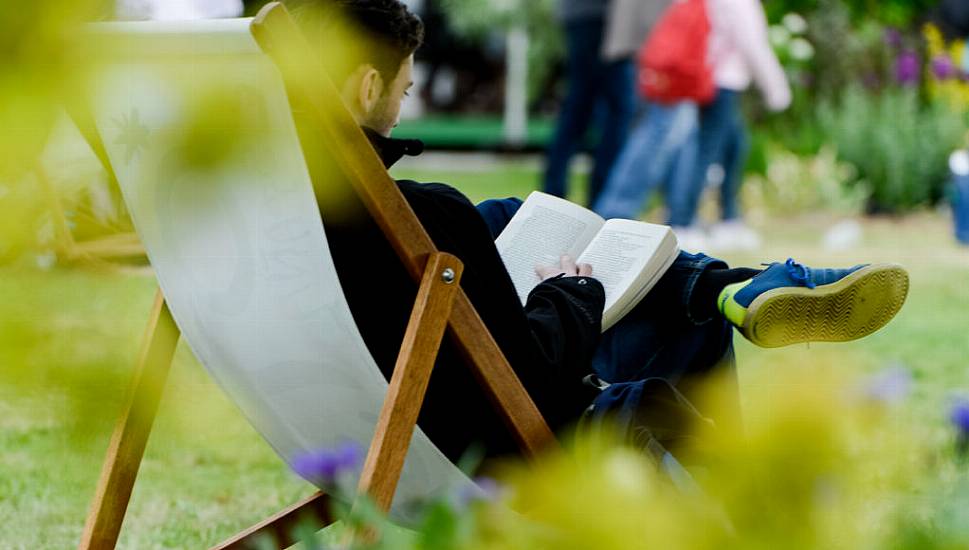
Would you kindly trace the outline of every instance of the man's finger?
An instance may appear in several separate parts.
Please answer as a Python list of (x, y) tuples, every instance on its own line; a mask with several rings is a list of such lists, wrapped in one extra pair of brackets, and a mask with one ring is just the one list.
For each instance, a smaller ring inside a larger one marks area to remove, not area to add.
[(579, 276), (592, 276), (592, 266), (586, 263), (582, 263), (577, 265), (578, 273)]
[(562, 269), (556, 266), (536, 266), (535, 271), (539, 278), (543, 281), (563, 273)]
[(561, 258), (561, 266), (563, 271), (568, 275), (572, 275), (577, 273), (577, 269), (576, 265), (574, 261), (571, 257), (567, 255), (563, 255)]

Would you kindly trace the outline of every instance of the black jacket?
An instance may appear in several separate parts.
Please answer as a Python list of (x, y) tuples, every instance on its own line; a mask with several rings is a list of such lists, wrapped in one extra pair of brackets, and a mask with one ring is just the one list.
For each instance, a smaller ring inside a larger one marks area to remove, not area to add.
[[(553, 430), (576, 420), (594, 397), (594, 391), (581, 383), (582, 377), (590, 372), (591, 357), (599, 339), (605, 292), (599, 282), (592, 278), (562, 277), (539, 284), (531, 293), (524, 309), (498, 253), (486, 224), (470, 201), (455, 189), (444, 184), (397, 181), (398, 186), (438, 248), (459, 257), (465, 265), (461, 285)], [(355, 320), (370, 351), (386, 377), (390, 377), (416, 294), (417, 284), (411, 280), (389, 243), (353, 193), (339, 192), (340, 202), (329, 207), (327, 201), (320, 201), (325, 230), (338, 275)], [(446, 337), (434, 367), (418, 424), (450, 459), (457, 460), (473, 444), (483, 444), (488, 456), (517, 451), (514, 440), (492, 408), (453, 345)], [(388, 167), (420, 143), (384, 138), (368, 131), (368, 136)]]

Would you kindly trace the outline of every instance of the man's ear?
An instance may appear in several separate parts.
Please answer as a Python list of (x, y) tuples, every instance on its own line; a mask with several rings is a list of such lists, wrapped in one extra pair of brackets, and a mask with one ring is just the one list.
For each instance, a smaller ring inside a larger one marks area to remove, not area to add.
[(383, 92), (383, 81), (378, 71), (370, 65), (367, 65), (362, 68), (362, 73), (358, 90), (358, 101), (361, 109), (365, 115), (369, 115), (378, 102)]

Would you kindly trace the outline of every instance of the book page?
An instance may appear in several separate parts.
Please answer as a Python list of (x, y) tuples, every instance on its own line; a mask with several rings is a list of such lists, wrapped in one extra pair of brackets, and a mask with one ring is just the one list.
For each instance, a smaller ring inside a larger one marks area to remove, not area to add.
[(529, 293), (540, 281), (534, 268), (545, 265), (559, 265), (561, 256), (566, 254), (576, 259), (591, 241), (603, 224), (603, 220), (593, 212), (566, 200), (539, 192), (532, 192), (498, 238), (495, 244), (510, 275), (520, 299), (524, 305)]
[[(648, 273), (651, 263), (657, 263), (659, 268), (665, 264), (666, 257), (675, 252), (675, 241), (671, 249), (667, 235), (671, 234), (670, 227), (629, 220), (614, 219), (607, 222), (579, 258), (578, 262), (589, 263), (592, 267), (592, 276), (603, 284), (606, 294), (605, 310), (603, 324), (606, 327), (612, 311), (623, 310), (625, 305), (622, 300), (628, 294), (634, 296), (640, 294), (641, 288), (630, 289), (640, 280), (652, 280)], [(659, 262), (651, 262), (655, 256), (663, 255)], [(615, 320), (609, 320), (609, 326)]]

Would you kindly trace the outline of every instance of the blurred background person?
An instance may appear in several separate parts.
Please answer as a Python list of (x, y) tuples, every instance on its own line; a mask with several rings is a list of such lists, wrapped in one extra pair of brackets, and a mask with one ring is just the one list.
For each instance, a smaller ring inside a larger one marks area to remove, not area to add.
[[(707, 62), (711, 28), (705, 0), (680, 0), (664, 11), (655, 28), (639, 49), (637, 87), (644, 113), (630, 136), (593, 207), (604, 218), (637, 218), (651, 190), (661, 183), (666, 187), (668, 197), (670, 188), (687, 188), (690, 184), (697, 156), (698, 105), (709, 102), (715, 94), (712, 71)], [(670, 201), (669, 224), (675, 228), (681, 248), (697, 251), (704, 244), (683, 228), (691, 223), (692, 212), (684, 213), (683, 206)], [(686, 221), (677, 217), (688, 216)]]
[[(953, 220), (956, 238), (959, 243), (969, 246), (969, 148), (961, 147), (953, 152), (949, 158), (950, 179), (949, 184), (949, 197), (953, 212)], [(940, 30), (945, 46), (951, 49), (954, 43), (961, 43), (962, 54), (961, 65), (957, 70), (964, 75), (969, 74), (969, 38), (969, 2), (962, 0), (942, 0), (931, 15), (930, 20)], [(936, 58), (936, 72), (945, 65)], [(958, 72), (953, 68), (951, 72)], [(961, 101), (965, 101), (964, 95)]]
[(939, 28), (943, 35), (947, 40), (964, 39), (969, 35), (969, 2), (962, 0), (941, 0), (931, 14), (930, 19)]
[(950, 200), (953, 212), (953, 219), (956, 239), (961, 244), (969, 246), (969, 149), (958, 149), (950, 155), (949, 165), (951, 173), (950, 188)]
[(633, 55), (666, 0), (559, 0), (558, 13), (565, 29), (567, 92), (547, 154), (547, 161), (543, 184), (543, 191), (558, 196), (565, 196), (570, 162), (575, 152), (583, 142), (597, 109), (600, 110), (596, 126), (597, 134), (593, 166), (589, 178), (588, 204), (593, 204), (607, 177), (625, 141), (628, 128), (635, 110)]
[[(712, 28), (710, 39), (710, 61), (713, 67), (717, 93), (712, 103), (701, 108), (697, 166), (688, 186), (672, 187), (670, 201), (685, 204), (681, 222), (687, 223), (689, 233), (699, 233), (695, 224), (697, 207), (709, 174), (717, 175), (720, 182), (721, 221), (713, 227), (708, 245), (712, 250), (753, 249), (760, 245), (760, 237), (743, 222), (738, 202), (747, 152), (747, 135), (740, 104), (740, 94), (754, 81), (760, 90), (767, 109), (776, 112), (786, 109), (791, 103), (792, 94), (784, 71), (769, 43), (767, 21), (762, 5), (758, 0), (707, 0)], [(712, 165), (720, 168), (711, 171)]]

